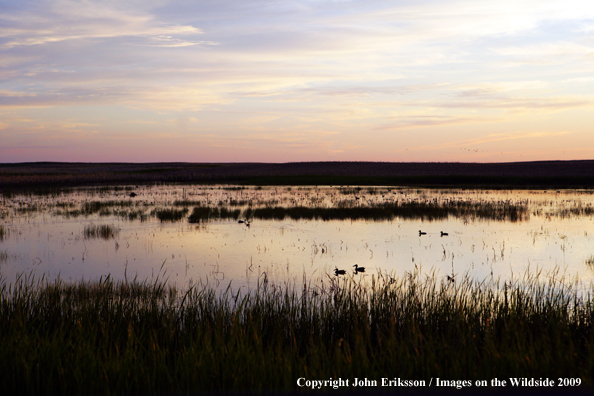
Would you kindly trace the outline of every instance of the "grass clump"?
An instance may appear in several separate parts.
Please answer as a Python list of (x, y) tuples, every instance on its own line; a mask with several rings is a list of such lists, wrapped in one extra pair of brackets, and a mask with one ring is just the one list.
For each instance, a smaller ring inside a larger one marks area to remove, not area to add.
[(452, 201), (444, 203), (426, 202), (394, 202), (363, 206), (343, 206), (327, 208), (321, 207), (296, 206), (292, 207), (271, 206), (253, 209), (253, 217), (259, 219), (270, 219), (281, 220), (288, 218), (295, 220), (305, 219), (310, 220), (373, 220), (377, 221), (386, 220), (393, 220), (394, 218), (432, 220), (446, 219), (450, 216), (458, 218), (466, 218), (516, 222), (527, 219), (529, 215), (528, 208), (524, 205), (509, 203), (492, 203), (465, 201)]
[(465, 278), (452, 282), (411, 274), (403, 278), (382, 277), (364, 285), (351, 278), (340, 280), (333, 278), (322, 287), (306, 286), (301, 290), (264, 283), (249, 292), (217, 291), (208, 287), (193, 287), (181, 295), (161, 282), (113, 282), (110, 278), (91, 283), (35, 282), (21, 279), (12, 285), (2, 284), (0, 298), (0, 387), (9, 393), (50, 394), (125, 394), (296, 390), (297, 378), (393, 378), (396, 372), (399, 378), (426, 380), (430, 377), (475, 379), (519, 377), (579, 378), (585, 386), (594, 384), (594, 313), (591, 294), (580, 298), (574, 289), (555, 282), (543, 283), (537, 278), (509, 283), (477, 283)]
[(101, 225), (90, 224), (85, 226), (83, 231), (83, 235), (85, 239), (99, 238), (106, 240), (112, 239), (119, 235), (119, 229), (112, 225), (107, 224)]
[(186, 216), (189, 211), (187, 207), (180, 210), (169, 208), (171, 209), (157, 209), (153, 211), (154, 215), (162, 222), (176, 222), (182, 220)]
[(109, 209), (116, 207), (121, 208), (134, 206), (134, 202), (127, 200), (122, 200), (118, 201), (96, 201), (84, 202), (81, 207), (81, 213), (86, 216), (98, 213), (105, 215), (109, 215), (112, 211)]
[(449, 201), (440, 203), (436, 202), (392, 202), (368, 205), (355, 205), (351, 202), (341, 203), (335, 207), (305, 206), (275, 206), (269, 205), (257, 208), (250, 207), (242, 211), (238, 209), (229, 209), (225, 207), (196, 206), (188, 218), (189, 223), (197, 223), (221, 219), (238, 219), (242, 217), (249, 219), (272, 220), (283, 220), (287, 218), (294, 220), (364, 220), (383, 221), (398, 218), (404, 219), (441, 220), (451, 217), (470, 219), (479, 219), (516, 222), (528, 219), (529, 213), (527, 206), (508, 202), (495, 202)]
[(216, 207), (196, 206), (188, 218), (188, 223), (198, 223), (205, 222), (210, 220), (231, 219), (238, 220), (241, 214), (241, 210), (237, 209), (234, 210), (223, 207), (221, 208)]
[(144, 210), (140, 209), (138, 210), (116, 210), (112, 213), (116, 216), (122, 219), (130, 221), (139, 220), (142, 222), (149, 220), (149, 216)]

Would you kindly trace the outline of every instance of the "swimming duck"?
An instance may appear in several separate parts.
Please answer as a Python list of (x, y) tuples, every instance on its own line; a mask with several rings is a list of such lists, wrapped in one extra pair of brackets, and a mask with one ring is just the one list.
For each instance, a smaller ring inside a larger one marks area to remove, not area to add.
[(358, 264), (356, 264), (352, 267), (355, 267), (355, 273), (361, 272), (365, 272), (365, 267), (359, 267)]

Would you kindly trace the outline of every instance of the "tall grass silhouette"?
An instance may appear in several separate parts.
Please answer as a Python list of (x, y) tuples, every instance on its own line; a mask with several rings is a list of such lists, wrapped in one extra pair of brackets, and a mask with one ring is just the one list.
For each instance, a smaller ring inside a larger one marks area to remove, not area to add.
[(321, 283), (304, 280), (304, 288), (260, 282), (254, 290), (242, 292), (228, 288), (222, 292), (200, 284), (182, 292), (162, 281), (114, 282), (110, 277), (94, 282), (37, 281), (23, 276), (11, 284), (3, 282), (0, 292), (0, 386), (4, 392), (27, 394), (170, 393), (221, 391), (294, 391), (297, 378), (399, 378), (426, 380), (432, 377), (474, 379), (521, 377), (580, 378), (584, 385), (594, 384), (594, 316), (592, 292), (537, 273), (509, 283), (493, 280), (478, 282), (459, 275), (455, 282), (418, 272), (399, 277), (382, 273), (365, 283), (350, 277), (329, 277)]

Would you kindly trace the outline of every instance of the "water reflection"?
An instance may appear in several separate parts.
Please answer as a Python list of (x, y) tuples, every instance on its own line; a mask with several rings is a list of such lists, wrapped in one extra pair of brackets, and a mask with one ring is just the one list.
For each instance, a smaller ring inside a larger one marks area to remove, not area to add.
[[(346, 271), (345, 276), (370, 277), (388, 273), (399, 275), (417, 270), (432, 272), (452, 281), (466, 272), (479, 279), (492, 276), (504, 279), (530, 271), (558, 269), (559, 276), (575, 277), (588, 284), (594, 278), (592, 234), (594, 196), (591, 191), (508, 191), (442, 190), (360, 187), (317, 187), (131, 186), (132, 187), (76, 189), (51, 196), (19, 195), (3, 198), (0, 208), (0, 272), (9, 283), (20, 273), (70, 280), (95, 279), (109, 274), (116, 279), (166, 279), (179, 285), (201, 282), (218, 287), (253, 288), (259, 282), (286, 283), (321, 282), (335, 276), (335, 269)], [(354, 264), (367, 269), (364, 273), (354, 271)]]

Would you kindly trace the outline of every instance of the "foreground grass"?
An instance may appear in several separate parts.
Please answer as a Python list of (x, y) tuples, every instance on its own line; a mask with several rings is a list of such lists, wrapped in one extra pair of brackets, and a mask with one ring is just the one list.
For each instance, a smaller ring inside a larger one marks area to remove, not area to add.
[(307, 286), (302, 290), (263, 284), (256, 290), (243, 294), (195, 287), (182, 295), (161, 283), (115, 282), (108, 278), (94, 283), (35, 282), (22, 279), (14, 285), (3, 284), (0, 299), (0, 388), (12, 394), (177, 393), (208, 391), (285, 391), (297, 389), (296, 379), (363, 378), (441, 379), (466, 380), (519, 377), (556, 379), (560, 377), (579, 378), (585, 386), (594, 384), (594, 314), (592, 297), (579, 298), (572, 288), (553, 282), (543, 283), (536, 277), (512, 284), (478, 283), (463, 278), (453, 283), (411, 274), (401, 279), (382, 277), (365, 286), (351, 279), (331, 278), (324, 288)]

